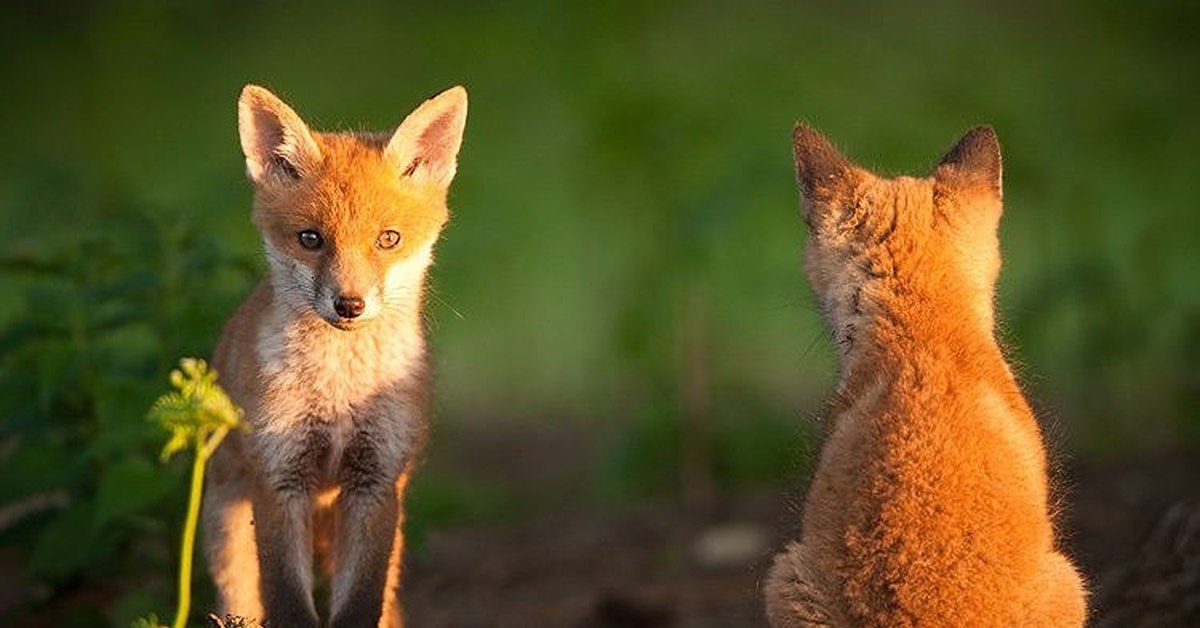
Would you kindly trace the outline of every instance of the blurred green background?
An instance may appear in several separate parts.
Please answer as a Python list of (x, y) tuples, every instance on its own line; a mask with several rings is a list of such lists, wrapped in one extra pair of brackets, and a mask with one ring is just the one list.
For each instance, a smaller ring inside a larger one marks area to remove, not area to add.
[[(389, 129), (424, 98), (455, 83), (469, 88), (471, 114), (451, 201), (453, 218), (439, 246), (427, 310), (438, 380), (434, 438), (510, 424), (576, 424), (597, 435), (595, 481), (577, 494), (583, 500), (754, 488), (795, 478), (811, 460), (813, 423), (836, 366), (801, 271), (804, 231), (798, 215), (788, 139), (799, 118), (825, 131), (852, 158), (883, 173), (924, 173), (964, 130), (983, 121), (997, 127), (1005, 152), (1004, 270), (997, 299), (1006, 343), (1059, 451), (1079, 459), (1200, 444), (1200, 186), (1195, 149), (1200, 145), (1200, 12), (1189, 2), (795, 3), (776, 2), (406, 3), (176, 2), (12, 2), (0, 7), (0, 226), (0, 565), (17, 586), (0, 588), (0, 612), (19, 620), (59, 605), (58, 625), (120, 624), (148, 609), (166, 612), (183, 496), (183, 462), (162, 468), (153, 458), (162, 438), (143, 418), (180, 355), (208, 356), (223, 320), (263, 270), (235, 128), (237, 93), (248, 81), (268, 86), (318, 129)], [(483, 487), (437, 469), (435, 444), (431, 471), (414, 487), (412, 527), (512, 515), (503, 477)], [(104, 601), (88, 611), (68, 601), (88, 594)]]

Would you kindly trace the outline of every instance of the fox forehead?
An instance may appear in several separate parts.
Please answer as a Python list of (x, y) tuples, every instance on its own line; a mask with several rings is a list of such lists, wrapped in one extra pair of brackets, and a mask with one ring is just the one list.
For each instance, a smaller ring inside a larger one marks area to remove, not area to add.
[(326, 240), (337, 246), (372, 244), (383, 230), (395, 230), (401, 234), (400, 253), (418, 248), (435, 238), (448, 217), (445, 189), (416, 183), (403, 177), (396, 165), (385, 158), (383, 148), (389, 137), (385, 134), (349, 134), (315, 133), (314, 138), (322, 151), (322, 161), (316, 170), (284, 191), (259, 189), (255, 195), (254, 222), (269, 236), (289, 237), (303, 230), (315, 230)]

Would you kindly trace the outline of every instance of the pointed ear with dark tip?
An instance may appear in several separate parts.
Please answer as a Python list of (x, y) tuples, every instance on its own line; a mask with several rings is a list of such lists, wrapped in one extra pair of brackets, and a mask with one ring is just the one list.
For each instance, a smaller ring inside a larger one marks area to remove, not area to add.
[(249, 178), (257, 184), (273, 182), (288, 182), (301, 179), (311, 173), (322, 160), (321, 152), (306, 124), (290, 107), (265, 88), (254, 85), (246, 85), (242, 90), (238, 105), (239, 115), (239, 135)]
[(856, 168), (821, 133), (802, 123), (797, 123), (793, 133), (793, 148), (797, 179), (806, 200), (810, 202), (827, 199), (846, 189), (851, 184), (850, 176)]
[(968, 131), (942, 159), (930, 174), (938, 183), (956, 189), (975, 189), (986, 190), (994, 194), (998, 199), (1001, 195), (1002, 183), (1002, 163), (1000, 147), (996, 133), (990, 126), (979, 126)]
[(419, 181), (448, 187), (456, 172), (457, 156), (462, 141), (467, 111), (467, 92), (462, 86), (454, 86), (426, 101), (406, 117), (397, 129), (385, 148), (385, 156), (395, 164), (403, 176)]

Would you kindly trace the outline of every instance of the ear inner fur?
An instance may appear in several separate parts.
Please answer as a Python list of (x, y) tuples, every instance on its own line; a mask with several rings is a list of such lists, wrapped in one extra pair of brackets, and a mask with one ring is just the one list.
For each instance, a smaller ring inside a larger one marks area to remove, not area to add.
[(321, 152), (309, 129), (297, 113), (285, 103), (266, 89), (255, 85), (246, 85), (239, 99), (239, 136), (249, 176), (255, 182), (261, 184), (270, 182), (272, 177), (283, 182), (306, 177), (311, 174), (321, 161)]
[(461, 144), (465, 123), (467, 108), (466, 92), (460, 86), (449, 89), (426, 101), (404, 119), (386, 145), (385, 154), (396, 166), (402, 176), (442, 185), (448, 184), (456, 172), (458, 152)]

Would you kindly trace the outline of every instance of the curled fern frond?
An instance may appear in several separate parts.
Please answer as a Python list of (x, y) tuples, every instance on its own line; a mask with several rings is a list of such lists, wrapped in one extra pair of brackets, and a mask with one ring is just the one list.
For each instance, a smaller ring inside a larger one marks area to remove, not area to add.
[(170, 373), (170, 384), (176, 389), (159, 397), (151, 407), (148, 418), (169, 432), (170, 436), (160, 455), (164, 461), (183, 449), (195, 447), (199, 450), (213, 432), (223, 428), (227, 430), (241, 426), (242, 412), (217, 383), (217, 372), (209, 368), (203, 359), (185, 358), (180, 361), (180, 367)]

